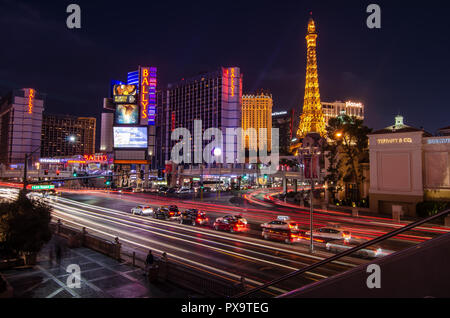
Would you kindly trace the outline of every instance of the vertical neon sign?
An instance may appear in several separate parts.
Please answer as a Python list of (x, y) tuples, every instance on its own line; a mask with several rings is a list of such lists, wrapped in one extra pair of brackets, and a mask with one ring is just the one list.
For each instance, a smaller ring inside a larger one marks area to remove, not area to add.
[(149, 85), (148, 106), (148, 125), (155, 125), (156, 105), (156, 89), (157, 81), (156, 76), (157, 68), (155, 67), (150, 67), (149, 80)]
[(141, 67), (140, 70), (140, 91), (139, 91), (141, 111), (141, 125), (148, 117), (149, 91), (148, 92), (149, 84), (149, 68), (147, 67)]
[(233, 67), (231, 70), (231, 96), (234, 97), (235, 89), (234, 81), (235, 77), (235, 71)]
[(33, 108), (33, 102), (35, 94), (35, 90), (34, 89), (30, 89), (29, 91), (28, 102), (28, 113), (31, 114), (32, 114)]

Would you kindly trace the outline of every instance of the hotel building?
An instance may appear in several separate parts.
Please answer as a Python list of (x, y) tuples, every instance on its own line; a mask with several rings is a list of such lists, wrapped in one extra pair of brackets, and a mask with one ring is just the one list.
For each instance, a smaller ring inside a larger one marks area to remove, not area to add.
[(347, 102), (336, 101), (334, 102), (321, 102), (326, 125), (328, 125), (329, 119), (333, 117), (336, 117), (342, 114), (345, 114), (349, 116), (354, 116), (358, 119), (364, 120), (364, 106), (362, 103), (358, 102), (347, 101)]
[(289, 149), (291, 141), (294, 137), (293, 127), (295, 127), (295, 121), (294, 109), (287, 111), (281, 111), (272, 113), (272, 128), (279, 128), (279, 149), (280, 155), (285, 156), (290, 155)]
[[(220, 128), (223, 134), (223, 146), (222, 153), (224, 157), (226, 149), (234, 149), (234, 155), (236, 159), (237, 138), (230, 144), (226, 144), (226, 129), (231, 128), (235, 129), (241, 127), (241, 116), (242, 76), (238, 67), (222, 67), (215, 71), (203, 74), (174, 83), (169, 84), (166, 91), (157, 94), (158, 103), (156, 114), (157, 138), (156, 142), (157, 146), (158, 168), (164, 168), (165, 160), (171, 160), (171, 149), (178, 141), (171, 141), (171, 133), (177, 128), (187, 128), (192, 135), (191, 145), (192, 153), (195, 149), (195, 139), (202, 136), (195, 135), (194, 120), (202, 120), (202, 133), (209, 128)], [(202, 150), (210, 141), (201, 139)], [(192, 163), (198, 163), (194, 156), (190, 156)]]
[(96, 118), (90, 117), (78, 117), (66, 115), (54, 115), (44, 114), (43, 116), (41, 136), (41, 157), (47, 158), (91, 154), (95, 154), (95, 142)]
[(0, 100), (0, 163), (7, 165), (23, 165), (25, 154), (31, 154), (30, 157), (33, 163), (39, 159), (39, 148), (41, 144), (42, 115), (44, 108), (44, 94), (38, 92), (32, 88), (23, 88), (11, 92)]
[[(244, 144), (246, 149), (258, 150), (260, 143), (261, 143), (267, 146), (267, 150), (271, 151), (271, 140), (272, 136), (271, 132), (272, 124), (272, 114), (273, 100), (271, 94), (267, 94), (262, 92), (262, 93), (254, 95), (242, 95), (242, 130), (243, 128), (242, 140), (245, 140)], [(249, 135), (244, 135), (244, 131), (250, 128), (255, 129), (257, 135), (254, 143), (249, 143)], [(267, 129), (267, 134), (265, 140), (259, 140), (263, 137), (259, 133), (260, 128)]]

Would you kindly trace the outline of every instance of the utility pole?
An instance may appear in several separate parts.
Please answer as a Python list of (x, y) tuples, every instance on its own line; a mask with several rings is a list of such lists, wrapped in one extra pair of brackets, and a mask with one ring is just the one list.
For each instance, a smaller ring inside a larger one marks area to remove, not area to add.
[(313, 157), (312, 146), (310, 149), (310, 252), (312, 253), (314, 252), (313, 235)]
[(203, 201), (203, 160), (200, 165), (200, 200)]
[(23, 190), (26, 190), (27, 186), (27, 168), (28, 158), (28, 154), (25, 154), (24, 167), (23, 173), (24, 171), (23, 178)]

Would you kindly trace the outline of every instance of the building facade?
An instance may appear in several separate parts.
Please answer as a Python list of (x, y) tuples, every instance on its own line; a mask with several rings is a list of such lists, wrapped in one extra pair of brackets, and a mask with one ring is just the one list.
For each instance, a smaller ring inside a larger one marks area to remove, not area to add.
[(11, 92), (0, 101), (0, 162), (5, 165), (23, 165), (26, 153), (33, 162), (39, 160), (39, 148), (41, 144), (42, 115), (44, 108), (44, 95), (31, 88), (23, 88)]
[(395, 125), (376, 131), (369, 135), (370, 164), (370, 185), (369, 194), (371, 211), (390, 214), (394, 209), (401, 210), (404, 215), (416, 216), (416, 204), (425, 200), (450, 200), (450, 138), (446, 136), (433, 136), (421, 129), (404, 125), (402, 116), (397, 116)]
[[(271, 94), (262, 93), (254, 95), (242, 95), (242, 123), (243, 135), (242, 133), (243, 146), (248, 149), (257, 150), (261, 144), (266, 146), (269, 152), (271, 149), (272, 135), (271, 131), (272, 125), (272, 114), (273, 100)], [(244, 131), (250, 128), (256, 129), (256, 138), (255, 142), (250, 142), (250, 136), (247, 134), (244, 135)], [(261, 136), (259, 131), (260, 127), (267, 130), (266, 136)]]
[[(242, 76), (238, 67), (222, 67), (216, 71), (206, 73), (168, 85), (167, 91), (163, 94), (158, 94), (157, 99), (162, 101), (162, 105), (158, 106), (156, 120), (158, 128), (157, 141), (157, 151), (161, 151), (158, 162), (160, 168), (164, 168), (165, 161), (171, 160), (171, 150), (178, 140), (171, 140), (171, 133), (178, 128), (185, 128), (191, 133), (191, 154), (197, 150), (201, 151), (212, 140), (203, 140), (202, 135), (209, 128), (218, 128), (222, 131), (223, 141), (222, 153), (224, 158), (226, 150), (234, 149), (233, 153), (235, 158), (237, 151), (237, 138), (233, 138), (233, 142), (227, 143), (226, 128), (236, 129), (241, 127), (241, 118)], [(201, 163), (202, 159), (192, 155), (190, 159), (192, 164)], [(194, 129), (195, 120), (201, 120), (201, 129)]]
[(327, 126), (330, 118), (337, 117), (342, 114), (345, 114), (349, 116), (353, 116), (359, 119), (364, 120), (364, 106), (362, 103), (349, 101), (345, 102), (339, 101), (333, 102), (322, 102), (322, 108), (325, 120)]
[(56, 115), (44, 114), (42, 124), (41, 137), (41, 157), (52, 158), (50, 157), (72, 156), (76, 155), (93, 154), (95, 153), (95, 144), (96, 118), (90, 117), (79, 117), (67, 115)]
[(113, 131), (114, 117), (114, 113), (107, 113), (105, 112), (101, 114), (101, 132), (100, 151), (106, 153), (112, 153), (114, 144), (113, 141)]
[(293, 128), (295, 123), (294, 122), (295, 118), (293, 109), (287, 111), (272, 112), (272, 128), (279, 128), (279, 151), (281, 156), (286, 156), (290, 154), (289, 149), (291, 141), (294, 137), (294, 133)]

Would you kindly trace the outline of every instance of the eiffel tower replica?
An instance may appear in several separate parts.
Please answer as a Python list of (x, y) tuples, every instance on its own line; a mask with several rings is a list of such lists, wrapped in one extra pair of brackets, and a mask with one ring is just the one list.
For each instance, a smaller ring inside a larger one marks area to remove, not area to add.
[[(309, 133), (316, 133), (323, 137), (326, 135), (325, 122), (320, 98), (318, 78), (316, 48), (316, 40), (318, 36), (314, 21), (311, 16), (308, 23), (306, 39), (307, 47), (307, 59), (306, 72), (305, 91), (303, 109), (303, 111), (300, 117), (300, 123), (297, 132), (297, 140), (299, 141)], [(300, 147), (300, 143), (291, 145), (291, 150)]]

